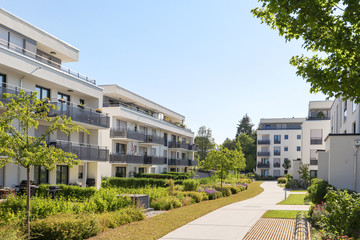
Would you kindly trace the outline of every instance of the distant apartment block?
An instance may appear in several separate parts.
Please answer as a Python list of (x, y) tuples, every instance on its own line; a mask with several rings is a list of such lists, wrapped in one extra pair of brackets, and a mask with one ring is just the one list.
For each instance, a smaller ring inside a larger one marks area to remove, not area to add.
[[(324, 138), (330, 131), (330, 109), (333, 101), (311, 101), (309, 104), (308, 118), (286, 118), (260, 119), (260, 129), (257, 130), (257, 162), (256, 171), (258, 175), (265, 176), (272, 176), (277, 177), (286, 175), (288, 173), (297, 178), (300, 163), (309, 164), (310, 172), (313, 177), (317, 176), (318, 170), (318, 162), (317, 151), (325, 149)], [(285, 160), (291, 160), (291, 168), (287, 170), (282, 166)]]

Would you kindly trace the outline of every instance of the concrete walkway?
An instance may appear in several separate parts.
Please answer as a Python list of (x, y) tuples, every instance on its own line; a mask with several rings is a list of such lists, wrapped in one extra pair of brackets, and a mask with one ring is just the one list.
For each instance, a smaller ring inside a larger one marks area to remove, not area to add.
[(261, 187), (265, 190), (260, 194), (253, 198), (238, 202), (229, 205), (214, 211), (195, 220), (171, 232), (160, 239), (161, 240), (241, 240), (251, 228), (267, 210), (308, 210), (308, 206), (296, 205), (277, 205), (275, 204), (283, 200), (285, 196), (283, 188), (278, 187), (275, 181), (261, 183)]

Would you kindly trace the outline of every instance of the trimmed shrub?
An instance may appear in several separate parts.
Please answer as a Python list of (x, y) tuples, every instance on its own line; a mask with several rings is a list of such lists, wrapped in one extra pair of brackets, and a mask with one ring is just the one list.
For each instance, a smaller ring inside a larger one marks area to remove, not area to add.
[(287, 181), (286, 177), (281, 177), (277, 179), (278, 183), (281, 184), (286, 184), (287, 182)]
[(227, 186), (223, 186), (222, 188), (220, 187), (215, 187), (215, 188), (217, 191), (222, 193), (222, 196), (226, 197), (231, 195), (231, 187)]
[(329, 185), (327, 181), (321, 179), (315, 178), (311, 180), (311, 184), (309, 188), (308, 186), (307, 192), (308, 191), (307, 199), (315, 204), (319, 204), (324, 201), (324, 198), (328, 190), (328, 187), (331, 187), (331, 185)]
[(12, 226), (5, 226), (7, 227), (0, 228), (0, 239), (13, 240), (23, 240), (24, 238), (24, 237), (20, 231)]
[[(58, 185), (62, 190), (59, 195), (66, 199), (74, 199), (82, 201), (86, 199), (88, 199), (96, 194), (97, 190), (95, 187), (88, 187), (84, 188), (80, 186), (67, 185), (63, 184), (58, 184)], [(37, 194), (40, 197), (49, 197), (49, 192), (45, 189), (47, 189), (52, 185), (48, 184), (40, 184), (38, 189)]]
[(202, 191), (208, 195), (208, 199), (211, 200), (219, 198), (223, 196), (222, 193), (217, 191), (217, 190), (210, 188), (206, 188), (202, 190)]
[[(107, 179), (106, 179), (104, 183), (102, 186), (113, 187), (134, 188), (143, 188), (147, 186), (160, 187), (167, 187), (167, 184), (165, 179), (144, 178), (125, 178), (111, 177)], [(177, 180), (176, 179), (175, 184), (182, 184), (183, 180)]]
[(32, 239), (45, 240), (52, 239), (63, 240), (61, 239), (78, 240), (85, 239), (97, 235), (100, 231), (100, 227), (99, 222), (95, 216), (90, 214), (83, 215), (63, 214), (48, 217), (45, 219), (38, 220), (31, 223), (31, 229)]
[(139, 209), (135, 208), (126, 208), (124, 209), (112, 212), (107, 212), (99, 215), (98, 217), (101, 229), (101, 231), (103, 231), (109, 228), (113, 228), (135, 221), (143, 220), (145, 217), (144, 215)]
[(188, 180), (184, 180), (183, 183), (184, 187), (184, 191), (197, 191), (199, 187), (199, 183), (200, 184), (197, 180), (193, 180), (189, 179)]
[(194, 202), (198, 203), (204, 200), (204, 196), (206, 195), (200, 192), (189, 191), (187, 192), (177, 192), (176, 195), (178, 197), (180, 195), (191, 197), (194, 201)]
[(183, 206), (182, 205), (181, 201), (176, 197), (174, 196), (166, 196), (168, 197), (163, 197), (153, 200), (150, 205), (153, 208), (156, 210), (168, 210), (176, 208)]
[(134, 174), (134, 177), (137, 178), (147, 178), (164, 179), (168, 179), (181, 180), (190, 179), (190, 174), (186, 173), (171, 173), (171, 172), (169, 173), (156, 174), (150, 173), (138, 173)]

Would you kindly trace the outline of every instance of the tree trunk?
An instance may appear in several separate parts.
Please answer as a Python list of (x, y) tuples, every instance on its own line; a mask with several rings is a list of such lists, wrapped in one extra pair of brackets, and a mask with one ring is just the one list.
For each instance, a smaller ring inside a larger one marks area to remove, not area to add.
[(30, 185), (30, 168), (31, 167), (27, 166), (27, 197), (27, 205), (26, 209), (27, 221), (27, 239), (30, 239), (31, 235), (30, 237), (30, 196), (31, 192)]

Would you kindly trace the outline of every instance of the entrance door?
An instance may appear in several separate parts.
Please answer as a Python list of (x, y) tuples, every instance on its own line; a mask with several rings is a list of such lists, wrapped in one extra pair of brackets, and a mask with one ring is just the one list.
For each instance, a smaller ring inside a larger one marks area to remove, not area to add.
[(115, 174), (116, 177), (126, 177), (126, 167), (116, 167)]

